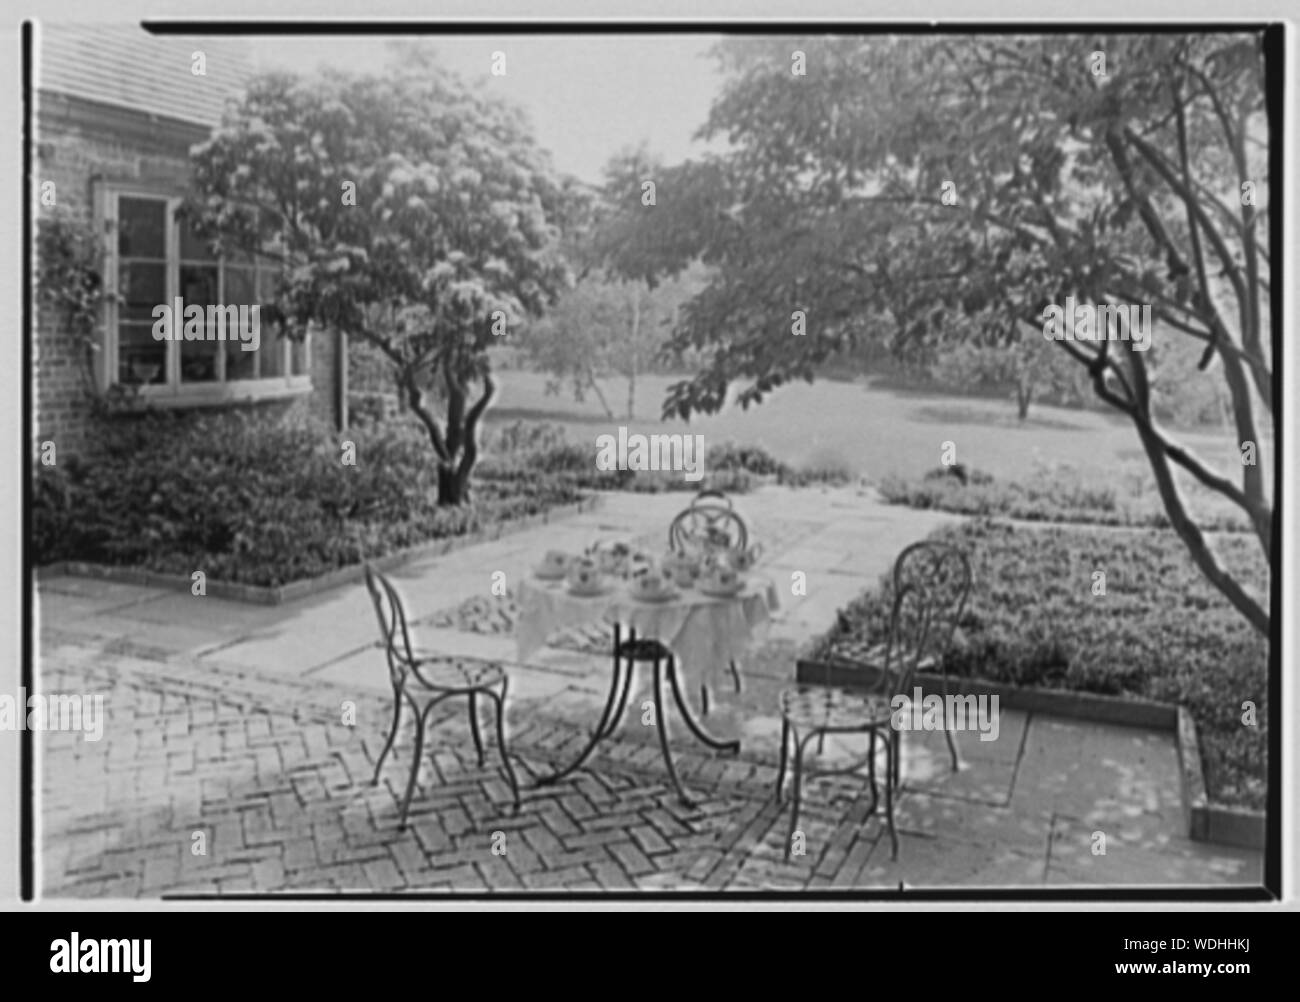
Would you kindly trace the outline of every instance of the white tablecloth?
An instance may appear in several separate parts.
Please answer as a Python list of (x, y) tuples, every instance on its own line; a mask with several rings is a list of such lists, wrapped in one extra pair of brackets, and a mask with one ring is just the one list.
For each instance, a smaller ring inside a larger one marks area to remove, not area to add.
[(618, 623), (636, 630), (638, 638), (656, 638), (675, 654), (681, 671), (709, 683), (726, 670), (732, 660), (740, 662), (746, 649), (764, 631), (779, 603), (778, 592), (770, 580), (752, 576), (738, 595), (731, 598), (712, 598), (692, 589), (683, 589), (677, 598), (664, 602), (642, 602), (631, 597), (624, 582), (615, 583), (611, 591), (599, 597), (579, 597), (569, 594), (563, 582), (551, 583), (531, 579), (521, 584), (518, 596), (520, 614), (515, 628), (518, 657), (521, 662), (543, 647), (547, 638), (557, 631), (597, 622)]

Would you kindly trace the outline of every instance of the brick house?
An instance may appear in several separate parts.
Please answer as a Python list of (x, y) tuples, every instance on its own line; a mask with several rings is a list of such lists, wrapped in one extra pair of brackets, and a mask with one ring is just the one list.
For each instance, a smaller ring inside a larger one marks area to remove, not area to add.
[[(37, 33), (33, 148), (35, 185), (53, 181), (57, 211), (93, 219), (104, 238), (105, 288), (118, 289), (123, 301), (106, 305), (92, 358), (79, 357), (78, 342), (51, 317), (36, 314), (34, 430), (38, 441), (49, 439), (75, 451), (93, 415), (90, 396), (117, 383), (133, 384), (150, 408), (170, 410), (237, 406), (259, 408), (270, 416), (303, 407), (341, 427), (346, 425), (346, 349), (340, 335), (317, 330), (299, 344), (279, 337), (264, 323), (259, 350), (243, 351), (238, 341), (155, 341), (152, 332), (152, 308), (181, 296), (186, 304), (260, 303), (277, 276), (264, 261), (216, 259), (175, 215), (190, 179), (189, 148), (209, 137), (228, 100), (239, 95), (252, 67), (238, 39), (152, 36), (137, 26), (119, 24), (42, 25)], [(37, 196), (33, 203), (37, 216), (50, 211)], [(205, 74), (194, 73), (200, 51)]]

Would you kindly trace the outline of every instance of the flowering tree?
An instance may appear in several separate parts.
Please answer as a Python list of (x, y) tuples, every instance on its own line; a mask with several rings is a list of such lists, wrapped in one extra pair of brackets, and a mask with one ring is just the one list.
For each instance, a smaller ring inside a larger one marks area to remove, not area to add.
[(355, 78), (332, 73), (310, 81), (280, 74), (260, 78), (211, 139), (195, 150), (196, 194), (189, 204), (199, 229), (230, 251), (274, 255), (284, 262), (283, 281), (270, 312), (282, 317), (293, 337), (312, 324), (339, 329), (376, 347), (390, 363), (399, 390), (428, 435), (438, 469), (438, 501), (449, 505), (465, 502), (478, 452), (478, 428), (495, 391), (486, 348), (543, 308), (569, 280), (558, 246), (569, 194), (515, 109), (477, 94), (430, 62), (420, 49), (409, 48), (387, 76)]

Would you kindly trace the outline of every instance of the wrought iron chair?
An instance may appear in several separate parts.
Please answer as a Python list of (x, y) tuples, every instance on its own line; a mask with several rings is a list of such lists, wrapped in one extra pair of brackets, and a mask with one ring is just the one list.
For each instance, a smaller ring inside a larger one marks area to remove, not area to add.
[[(789, 746), (792, 736), (795, 748), (793, 805), (786, 857), (790, 855), (792, 838), (797, 827), (806, 745), (816, 736), (820, 754), (827, 733), (866, 734), (870, 738), (867, 756), (841, 768), (816, 770), (808, 775), (853, 773), (866, 764), (872, 791), (872, 814), (879, 804), (875, 773), (877, 735), (883, 739), (886, 753), (886, 810), (893, 858), (897, 858), (898, 842), (893, 823), (893, 794), (901, 784), (901, 732), (891, 726), (893, 697), (901, 694), (911, 700), (914, 675), (920, 669), (940, 665), (945, 708), (948, 694), (946, 667), (942, 663), (968, 598), (971, 581), (970, 563), (963, 552), (947, 544), (924, 541), (905, 548), (895, 562), (891, 591), (893, 595), (888, 639), (882, 647), (873, 648), (863, 660), (878, 672), (875, 685), (860, 689), (825, 686), (805, 686), (782, 692), (780, 702), (783, 722), (776, 797), (781, 801)], [(945, 720), (945, 732), (954, 771), (959, 767), (955, 739)]]
[(743, 519), (735, 511), (730, 500), (719, 491), (705, 491), (698, 494), (691, 504), (674, 518), (669, 530), (669, 545), (673, 552), (699, 554), (712, 550), (732, 551), (745, 549), (748, 542), (748, 530)]
[(376, 766), (373, 782), (377, 786), (384, 761), (392, 747), (400, 724), (403, 702), (408, 702), (417, 722), (413, 759), (400, 814), (400, 827), (404, 828), (421, 761), (426, 723), (433, 708), (449, 698), (468, 696), (470, 725), (480, 767), (484, 761), (484, 750), (478, 715), (478, 696), (485, 696), (494, 703), (496, 710), (496, 738), (504, 769), (513, 793), (516, 813), (520, 805), (518, 785), (508, 754), (504, 731), (504, 717), (508, 678), (503, 668), (494, 662), (422, 652), (413, 646), (404, 608), (396, 590), (386, 577), (368, 564), (364, 567), (366, 583), (379, 620), (394, 696), (394, 712), (391, 729)]
[[(749, 535), (745, 522), (734, 509), (731, 500), (722, 492), (710, 490), (699, 492), (688, 507), (676, 515), (669, 528), (669, 547), (674, 552), (701, 556), (713, 549), (731, 552), (743, 551), (747, 548)], [(732, 660), (729, 667), (736, 693), (743, 691), (738, 665)], [(702, 712), (707, 715), (709, 711), (708, 687), (701, 685)]]

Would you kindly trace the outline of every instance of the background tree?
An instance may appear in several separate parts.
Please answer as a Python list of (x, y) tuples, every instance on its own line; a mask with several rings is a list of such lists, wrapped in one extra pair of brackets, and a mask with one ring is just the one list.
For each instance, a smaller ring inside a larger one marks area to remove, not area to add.
[(1037, 400), (1076, 407), (1091, 395), (1086, 372), (1044, 337), (1041, 330), (1020, 323), (1013, 340), (1006, 340), (1003, 332), (995, 329), (987, 344), (973, 336), (943, 350), (929, 369), (931, 376), (939, 386), (952, 390), (969, 391), (973, 389), (1007, 390), (1016, 404), (1019, 420), (1026, 421), (1031, 403)]
[[(747, 405), (793, 377), (812, 380), (815, 366), (879, 331), (863, 322), (875, 309), (893, 320), (887, 339), (894, 350), (931, 352), (962, 329), (963, 318), (989, 311), (1001, 312), (1008, 338), (1022, 322), (1042, 329), (1044, 308), (1072, 295), (1082, 302), (1149, 304), (1161, 332), (1199, 345), (1201, 370), (1216, 367), (1232, 401), (1234, 447), (1254, 460), (1220, 471), (1176, 441), (1152, 416), (1152, 372), (1162, 348), (1137, 353), (1129, 343), (1053, 342), (1088, 374), (1095, 396), (1133, 421), (1168, 517), (1201, 571), (1258, 630), (1268, 632), (1264, 601), (1225, 570), (1186, 508), (1179, 478), (1189, 477), (1244, 510), (1265, 553), (1271, 552), (1273, 509), (1264, 436), (1273, 409), (1273, 371), (1269, 337), (1268, 122), (1261, 38), (1241, 35), (737, 38), (716, 50), (728, 80), (702, 133), (728, 137), (729, 152), (669, 171), (659, 187), (659, 213), (625, 232), (620, 255), (664, 274), (698, 257), (715, 269), (714, 281), (685, 307), (673, 346), (709, 348), (711, 364), (670, 391), (664, 411), (684, 417), (723, 406), (729, 382), (741, 381), (737, 400)], [(808, 336), (791, 337), (789, 317), (796, 308), (807, 311)], [(790, 73), (794, 50), (806, 53), (807, 76)]]
[(236, 249), (278, 256), (284, 263), (284, 280), (272, 306), (295, 337), (314, 323), (374, 344), (389, 361), (400, 393), (428, 434), (438, 468), (438, 501), (449, 505), (466, 502), (471, 472), (478, 457), (477, 428), (496, 391), (486, 351), (496, 331), (514, 330), (530, 315), (537, 315), (569, 279), (558, 245), (569, 202), (570, 188), (555, 176), (517, 109), (474, 92), (430, 61), (425, 50), (407, 46), (387, 76), (356, 78), (332, 73), (310, 81), (277, 74), (253, 82), (242, 104), (194, 155), (197, 194), (190, 203), (200, 229)]
[(636, 415), (637, 377), (664, 367), (663, 354), (680, 305), (701, 281), (697, 272), (652, 287), (644, 280), (619, 278), (602, 270), (591, 270), (573, 289), (563, 294), (547, 315), (527, 328), (523, 339), (534, 366), (554, 377), (548, 384), (548, 392), (557, 392), (566, 381), (580, 403), (588, 392), (596, 396), (609, 419), (615, 417), (601, 384), (615, 377), (626, 381), (626, 418), (631, 421)]

